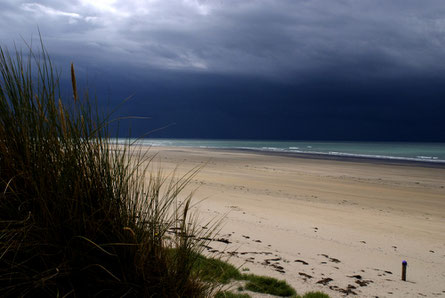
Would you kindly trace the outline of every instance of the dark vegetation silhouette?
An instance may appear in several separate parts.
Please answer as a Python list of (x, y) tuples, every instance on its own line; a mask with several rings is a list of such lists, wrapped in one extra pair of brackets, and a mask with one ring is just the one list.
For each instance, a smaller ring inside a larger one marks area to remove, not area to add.
[(283, 281), (261, 276), (241, 274), (237, 268), (218, 259), (204, 257), (201, 252), (217, 231), (220, 221), (198, 223), (197, 217), (191, 214), (191, 194), (184, 194), (184, 189), (200, 169), (196, 167), (179, 178), (173, 172), (166, 176), (161, 169), (152, 170), (152, 159), (146, 151), (129, 143), (121, 144), (110, 138), (108, 130), (111, 115), (101, 115), (94, 107), (87, 91), (79, 97), (74, 67), (71, 63), (72, 98), (62, 100), (59, 85), (59, 74), (53, 66), (41, 41), (41, 47), (37, 54), (30, 46), (26, 54), (16, 49), (12, 54), (6, 49), (0, 47), (0, 297), (211, 297), (249, 297), (249, 294), (236, 294), (221, 290), (223, 285), (235, 280), (246, 282), (246, 289), (275, 295), (299, 297), (292, 288)]
[(34, 296), (49, 297), (108, 297), (112, 296), (159, 297), (196, 297), (209, 296), (213, 290), (213, 284), (200, 280), (198, 271), (192, 269), (201, 248), (199, 237), (192, 237), (204, 233), (211, 233), (211, 229), (199, 230), (190, 212), (190, 196), (182, 196), (183, 200), (178, 200), (181, 192), (198, 169), (193, 169), (182, 177), (162, 175), (162, 171), (149, 172), (150, 157), (129, 145), (114, 144), (108, 133), (109, 115), (102, 117), (94, 107), (87, 93), (81, 98), (77, 89), (74, 68), (71, 64), (72, 98), (62, 100), (59, 85), (59, 74), (55, 69), (42, 43), (37, 54), (31, 47), (24, 53), (15, 49), (13, 54), (3, 47), (0, 51), (0, 297)]

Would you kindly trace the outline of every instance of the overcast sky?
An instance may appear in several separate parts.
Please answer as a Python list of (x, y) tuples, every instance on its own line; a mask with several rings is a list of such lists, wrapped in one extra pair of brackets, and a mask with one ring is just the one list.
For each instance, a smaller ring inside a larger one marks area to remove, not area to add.
[(137, 133), (166, 123), (177, 122), (176, 126), (163, 132), (158, 136), (177, 137), (320, 139), (400, 140), (445, 140), (443, 115), (445, 104), (445, 6), (444, 0), (334, 0), (254, 0), (250, 1), (228, 0), (208, 1), (204, 0), (88, 1), (22, 1), (0, 0), (0, 35), (2, 47), (37, 37), (39, 28), (49, 52), (62, 68), (67, 68), (70, 61), (74, 61), (80, 73), (92, 77), (99, 95), (115, 98), (133, 94), (136, 98), (123, 111), (153, 116), (151, 124), (135, 124)]

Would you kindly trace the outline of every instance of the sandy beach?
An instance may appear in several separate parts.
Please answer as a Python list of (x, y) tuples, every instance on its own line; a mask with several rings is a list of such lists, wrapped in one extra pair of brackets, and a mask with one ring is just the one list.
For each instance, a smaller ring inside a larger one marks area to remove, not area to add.
[[(420, 164), (374, 162), (370, 160), (334, 160), (275, 155), (252, 152), (164, 147), (152, 147), (149, 152), (157, 154), (154, 165), (160, 165), (166, 173), (178, 166), (178, 175), (198, 166), (204, 166), (190, 184), (189, 189), (197, 188), (193, 202), (201, 201), (196, 207), (203, 224), (207, 219), (226, 217), (218, 237), (220, 241), (212, 241), (206, 249), (208, 253), (218, 255), (238, 266), (242, 271), (284, 279), (300, 293), (317, 290), (323, 291), (333, 297), (341, 297), (355, 294), (359, 297), (426, 297), (445, 296), (445, 167), (430, 167)], [(401, 281), (401, 264), (404, 259), (408, 262), (407, 281)]]

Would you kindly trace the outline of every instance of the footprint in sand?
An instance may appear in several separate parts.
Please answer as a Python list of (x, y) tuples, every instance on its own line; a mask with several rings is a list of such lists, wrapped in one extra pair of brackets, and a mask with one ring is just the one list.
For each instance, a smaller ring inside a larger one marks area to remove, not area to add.
[(299, 260), (295, 260), (294, 262), (298, 262), (303, 264), (304, 265), (308, 265), (308, 263), (306, 261), (298, 259)]
[(316, 282), (318, 284), (327, 285), (332, 281), (334, 280), (331, 278), (325, 278), (323, 279), (322, 279)]
[(328, 259), (330, 259), (328, 260), (334, 263), (341, 263), (341, 261), (339, 259), (330, 257), (328, 255), (324, 254), (318, 254), (320, 255)]
[(351, 275), (353, 276), (348, 276), (346, 277), (354, 278), (356, 279), (355, 283), (356, 283), (361, 287), (365, 287), (369, 284), (374, 282), (371, 280), (366, 280), (362, 279), (362, 276), (360, 275)]
[(305, 281), (307, 279), (311, 279), (314, 277), (310, 275), (302, 272), (299, 272), (299, 275), (304, 277)]
[(357, 295), (357, 293), (352, 290), (357, 288), (354, 286), (349, 284), (346, 289), (340, 289), (342, 288), (337, 289), (337, 291), (346, 295), (346, 296), (350, 294), (355, 295)]
[(347, 276), (347, 277), (359, 279), (362, 279), (362, 276), (360, 275), (353, 275), (351, 276)]

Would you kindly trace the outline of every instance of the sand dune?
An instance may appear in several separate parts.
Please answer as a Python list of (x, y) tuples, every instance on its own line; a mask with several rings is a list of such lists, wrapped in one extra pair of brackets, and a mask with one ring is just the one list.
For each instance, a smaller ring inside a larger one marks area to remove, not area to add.
[[(199, 165), (205, 165), (189, 188), (199, 187), (195, 195), (195, 201), (206, 199), (197, 206), (203, 221), (218, 216), (227, 215), (218, 238), (228, 241), (212, 241), (207, 249), (209, 253), (231, 256), (229, 261), (239, 266), (244, 270), (284, 279), (292, 285), (301, 293), (311, 290), (321, 290), (334, 297), (356, 294), (360, 297), (432, 297), (445, 295), (445, 168), (420, 166), (411, 164), (387, 164), (379, 162), (312, 159), (247, 152), (182, 148), (151, 148), (152, 153), (158, 152), (157, 159), (167, 171), (179, 165), (179, 174)], [(400, 280), (402, 260), (408, 261), (408, 274), (406, 283)]]

